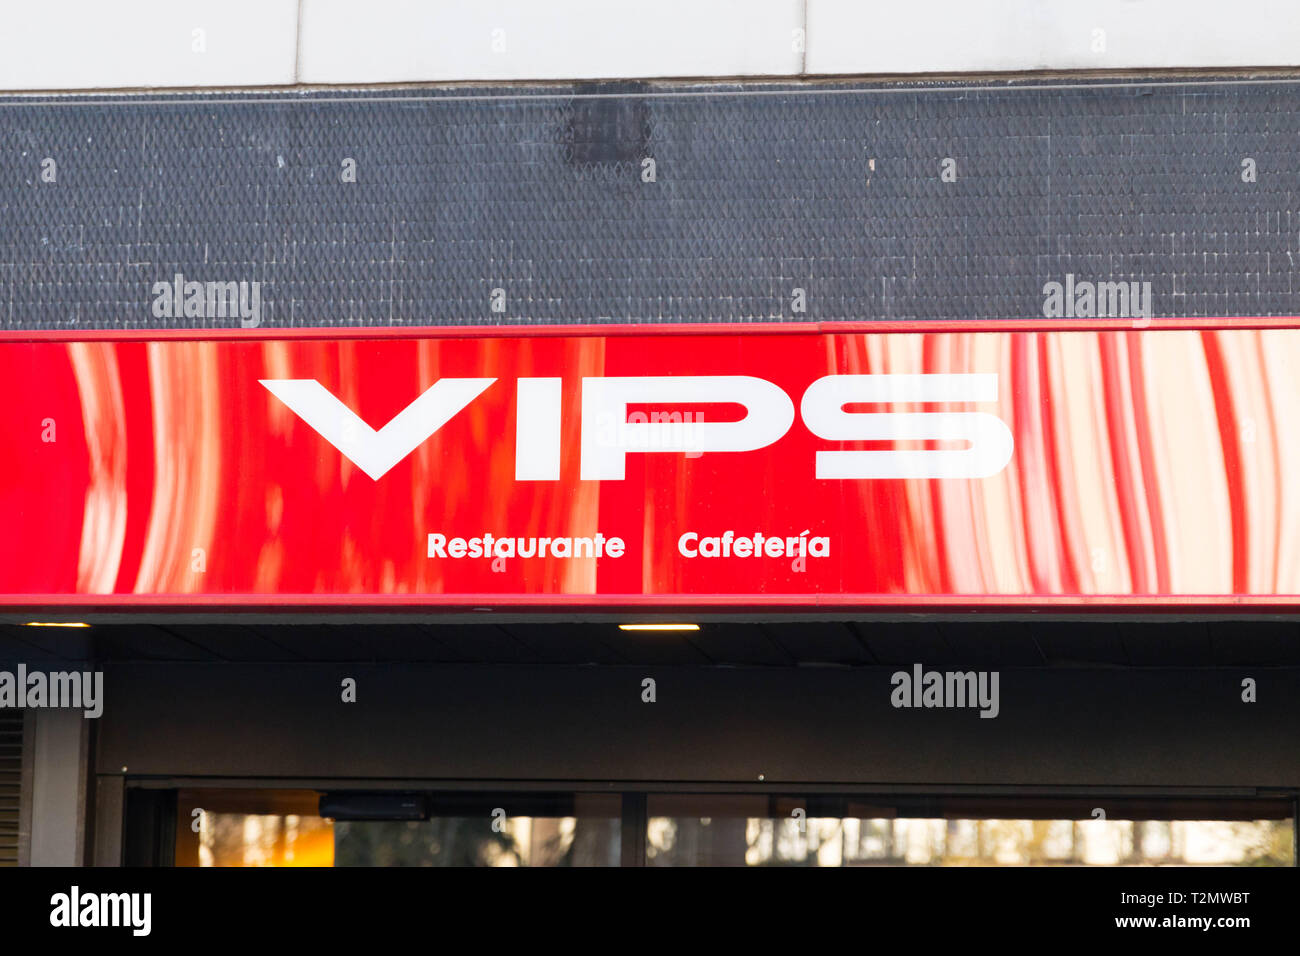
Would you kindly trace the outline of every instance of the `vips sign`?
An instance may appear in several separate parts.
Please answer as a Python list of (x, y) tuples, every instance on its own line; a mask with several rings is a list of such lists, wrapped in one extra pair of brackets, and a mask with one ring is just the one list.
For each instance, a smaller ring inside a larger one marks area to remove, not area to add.
[[(901, 403), (997, 401), (998, 381), (996, 374), (833, 374), (818, 378), (802, 393), (802, 422), (815, 436), (841, 441), (886, 442), (894, 446), (872, 451), (817, 451), (815, 477), (850, 479), (921, 477), (983, 478), (1000, 472), (1012, 456), (1013, 438), (1004, 422), (984, 412), (845, 412), (853, 402), (880, 406)], [(796, 416), (790, 396), (774, 383), (758, 377), (737, 375), (656, 375), (652, 376), (583, 376), (580, 381), (581, 402), (579, 479), (586, 481), (624, 481), (629, 453), (746, 452), (766, 448), (786, 436)], [(379, 430), (370, 427), (316, 379), (273, 379), (259, 382), (372, 479), (378, 480), (496, 382), (493, 378), (441, 378)], [(516, 379), (515, 480), (560, 481), (563, 455), (563, 377), (530, 377)], [(680, 412), (682, 405), (696, 408), (736, 406), (740, 417), (705, 420), (703, 412)], [(905, 451), (898, 443), (927, 441), (956, 443), (959, 447)], [(637, 420), (628, 416), (634, 404), (651, 408)]]
[(0, 480), (6, 535), (0, 554), (0, 604), (285, 604), (494, 606), (564, 604), (814, 605), (1300, 603), (1300, 501), (1285, 477), (1299, 464), (1291, 435), (1300, 434), (1300, 330), (1233, 330), (662, 333), (329, 337), (4, 342), (0, 347), (0, 390), (7, 410), (0, 432), (10, 463)]

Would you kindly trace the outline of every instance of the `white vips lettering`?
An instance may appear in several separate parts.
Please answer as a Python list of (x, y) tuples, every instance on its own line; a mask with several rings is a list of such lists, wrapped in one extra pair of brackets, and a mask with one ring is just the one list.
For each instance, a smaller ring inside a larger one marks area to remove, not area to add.
[[(749, 376), (669, 376), (655, 377), (587, 378), (583, 380), (581, 478), (585, 480), (624, 480), (626, 452), (657, 451), (687, 453), (752, 451), (772, 444), (787, 432), (794, 420), (794, 406), (788, 395), (779, 387), (763, 379)], [(744, 418), (731, 422), (628, 422), (627, 405), (637, 403), (737, 403), (747, 410)]]
[[(881, 374), (824, 376), (810, 384), (802, 398), (799, 412), (808, 431), (827, 441), (965, 441), (964, 449), (821, 450), (816, 453), (815, 476), (820, 479), (983, 478), (999, 473), (1012, 458), (1015, 438), (1002, 419), (984, 412), (846, 412), (847, 404), (869, 404), (997, 401), (999, 380), (996, 374)], [(583, 377), (580, 478), (609, 481), (623, 480), (628, 453), (678, 453), (696, 457), (704, 453), (753, 451), (773, 444), (787, 433), (796, 417), (793, 402), (783, 389), (768, 380), (750, 376)], [(497, 381), (492, 378), (442, 378), (379, 430), (374, 430), (315, 379), (266, 379), (259, 382), (373, 480), (381, 477)], [(562, 438), (560, 378), (521, 378), (517, 380), (516, 481), (559, 481)], [(628, 405), (716, 404), (739, 404), (746, 412), (740, 420), (719, 422), (663, 420), (629, 421)]]
[(847, 403), (996, 401), (999, 381), (995, 374), (878, 374), (827, 376), (813, 383), (802, 398), (801, 411), (806, 427), (821, 439), (844, 441), (885, 440), (969, 441), (965, 449), (871, 450), (817, 451), (815, 477), (828, 479), (863, 478), (983, 478), (999, 473), (1011, 459), (1015, 439), (1006, 424), (992, 414), (973, 412), (943, 413), (851, 413), (843, 410)]
[(426, 440), (496, 380), (491, 378), (442, 378), (428, 389), (378, 431), (374, 430), (316, 380), (259, 380), (266, 388), (371, 478), (377, 480)]

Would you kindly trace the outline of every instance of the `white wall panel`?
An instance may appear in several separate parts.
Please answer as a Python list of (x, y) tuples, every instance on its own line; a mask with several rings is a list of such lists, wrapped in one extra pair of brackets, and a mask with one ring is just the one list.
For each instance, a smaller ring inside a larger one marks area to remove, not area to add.
[(73, 709), (27, 710), (28, 718), (35, 721), (33, 740), (32, 822), (30, 860), (32, 866), (81, 866), (84, 856), (86, 793), (89, 752), (89, 722), (81, 711)]
[[(0, 90), (247, 86), (442, 81), (870, 74), (1044, 70), (1300, 66), (1300, 0), (898, 0), (269, 0), (42, 0), (0, 6)], [(797, 33), (806, 28), (806, 59)]]
[(298, 0), (39, 0), (19, 3), (13, 0), (0, 6), (0, 90), (51, 90), (146, 87), (172, 87), (287, 84), (294, 81)]
[(303, 0), (299, 80), (306, 83), (609, 78), (794, 74), (801, 68), (802, 55), (793, 33), (802, 26), (804, 0), (448, 0)]
[(1300, 0), (1024, 0), (808, 0), (808, 74), (853, 74), (1143, 68), (1288, 66), (1300, 64)]

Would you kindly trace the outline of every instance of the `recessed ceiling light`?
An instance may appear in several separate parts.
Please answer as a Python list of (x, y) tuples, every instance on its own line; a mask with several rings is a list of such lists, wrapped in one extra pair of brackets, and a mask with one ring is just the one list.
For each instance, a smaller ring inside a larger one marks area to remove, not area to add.
[(26, 622), (25, 626), (40, 627), (59, 627), (86, 628), (90, 626), (88, 623), (80, 622)]
[(645, 623), (641, 624), (618, 624), (620, 630), (629, 631), (699, 631), (699, 625), (686, 623)]

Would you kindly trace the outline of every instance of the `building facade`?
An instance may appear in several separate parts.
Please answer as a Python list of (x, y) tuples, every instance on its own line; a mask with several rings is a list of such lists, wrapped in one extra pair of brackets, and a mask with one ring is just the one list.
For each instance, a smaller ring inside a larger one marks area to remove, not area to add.
[(1300, 349), (1295, 302), (1299, 20), (1285, 5), (1258, 0), (1237, 16), (1205, 2), (1038, 6), (1006, 0), (877, 8), (839, 2), (671, 3), (647, 12), (610, 4), (348, 4), (309, 0), (212, 6), (54, 4), (0, 37), (0, 357), (11, 459), (0, 488), (7, 526), (0, 573), (0, 865), (1294, 864), (1300, 759), (1297, 509), (1290, 480)]

